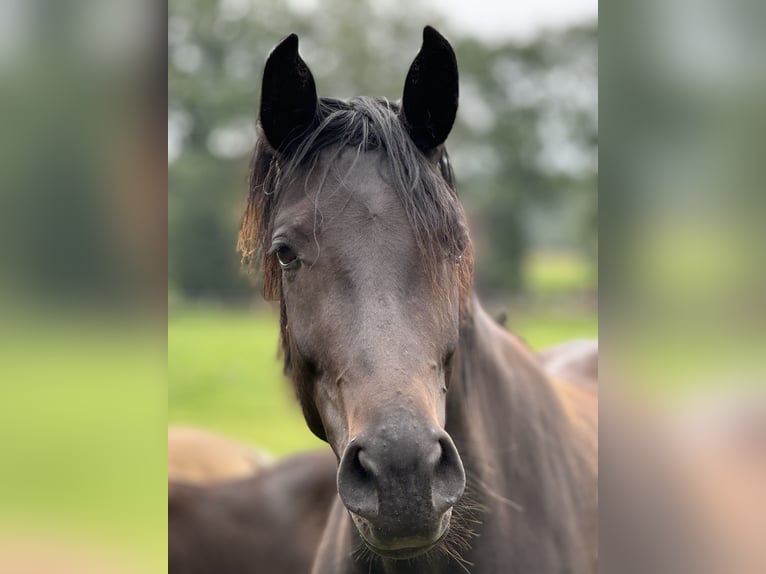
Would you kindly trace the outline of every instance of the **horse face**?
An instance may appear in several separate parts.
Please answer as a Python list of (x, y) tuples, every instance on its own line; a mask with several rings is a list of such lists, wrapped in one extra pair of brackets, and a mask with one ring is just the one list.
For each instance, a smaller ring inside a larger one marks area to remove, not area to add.
[[(334, 162), (344, 181), (327, 181), (319, 194), (305, 193), (314, 181), (298, 180), (284, 196), (275, 221), (273, 244), (282, 263), (282, 288), (293, 368), (301, 374), (297, 383), (311, 388), (305, 398), (319, 414), (322, 430), (340, 459), (338, 490), (366, 542), (381, 554), (403, 554), (435, 544), (449, 527), (449, 510), (462, 493), (465, 481), (460, 458), (444, 428), (447, 375), (458, 340), (459, 320), (458, 297), (454, 293), (441, 295), (426, 272), (403, 206), (379, 172), (382, 168), (377, 153), (369, 152), (358, 157), (350, 150)], [(444, 261), (442, 285), (450, 285), (450, 264)], [(315, 171), (324, 173), (323, 160)]]
[[(423, 258), (436, 251), (424, 250), (411, 213), (419, 201), (404, 201), (395, 170), (381, 149), (393, 141), (368, 151), (341, 144), (323, 148), (312, 161), (294, 164), (279, 192), (269, 230), (270, 254), (280, 265), (285, 352), (309, 426), (330, 443), (339, 460), (338, 491), (364, 541), (375, 553), (394, 558), (410, 558), (431, 549), (447, 534), (452, 507), (462, 495), (465, 485), (464, 468), (450, 436), (444, 430), (448, 376), (459, 335), (460, 300), (454, 254), (442, 253), (437, 260)], [(452, 47), (436, 32), (428, 27), (424, 32), (424, 44), (407, 77), (401, 109), (382, 132), (403, 134), (414, 163), (408, 167), (438, 173), (439, 150), (454, 120), (457, 102), (457, 72)], [(297, 37), (291, 36), (273, 51), (265, 68), (260, 127), (277, 155), (287, 159), (317, 121), (318, 102), (310, 72), (297, 53)], [(422, 208), (435, 222), (446, 219), (431, 206)]]

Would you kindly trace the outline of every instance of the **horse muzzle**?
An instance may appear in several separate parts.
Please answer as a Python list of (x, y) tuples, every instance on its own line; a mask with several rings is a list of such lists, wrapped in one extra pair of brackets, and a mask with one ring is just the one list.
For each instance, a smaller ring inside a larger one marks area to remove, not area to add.
[(341, 459), (338, 474), (338, 491), (341, 499), (349, 511), (360, 535), (371, 550), (383, 556), (399, 559), (411, 558), (426, 552), (440, 543), (449, 530), (452, 508), (462, 496), (465, 488), (465, 475), (462, 463), (452, 440), (444, 430), (408, 417), (387, 417), (383, 423), (358, 435), (350, 441)]
[(439, 545), (449, 532), (452, 509), (450, 508), (442, 516), (437, 524), (437, 528), (432, 535), (401, 537), (394, 537), (387, 541), (382, 541), (375, 532), (375, 528), (370, 521), (352, 512), (350, 514), (361, 538), (372, 551), (381, 556), (393, 559), (408, 559), (416, 557), (425, 553)]

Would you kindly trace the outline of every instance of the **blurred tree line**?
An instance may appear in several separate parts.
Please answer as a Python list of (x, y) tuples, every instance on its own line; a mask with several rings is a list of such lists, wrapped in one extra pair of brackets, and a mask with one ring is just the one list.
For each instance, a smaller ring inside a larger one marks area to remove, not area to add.
[(247, 189), (247, 168), (255, 137), (255, 123), (263, 62), (272, 46), (291, 31), (301, 37), (301, 52), (315, 75), (320, 95), (344, 98), (364, 94), (399, 99), (408, 66), (419, 49), (423, 24), (431, 23), (449, 37), (458, 55), (461, 78), (461, 100), (457, 124), (448, 142), (462, 198), (470, 215), (477, 254), (477, 281), (484, 294), (505, 294), (523, 289), (522, 261), (530, 246), (577, 250), (594, 266), (596, 254), (597, 158), (597, 23), (544, 32), (531, 42), (501, 41), (486, 42), (454, 32), (418, 0), (409, 2), (405, 12), (388, 2), (324, 0), (320, 4), (306, 1), (171, 0), (168, 26), (169, 288), (179, 296), (234, 301), (257, 295), (241, 271), (235, 247), (237, 229)]

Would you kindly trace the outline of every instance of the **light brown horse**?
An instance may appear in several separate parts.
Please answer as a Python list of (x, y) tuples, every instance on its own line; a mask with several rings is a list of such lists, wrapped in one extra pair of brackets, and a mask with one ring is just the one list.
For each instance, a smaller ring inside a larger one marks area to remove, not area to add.
[(170, 427), (168, 431), (168, 479), (173, 482), (192, 484), (207, 484), (239, 479), (254, 475), (272, 463), (271, 458), (263, 451), (238, 442), (224, 436), (200, 429), (187, 427)]
[(751, 396), (736, 405), (719, 400), (701, 409), (699, 404), (681, 404), (674, 407), (640, 404), (634, 398), (628, 401), (624, 394), (610, 394), (609, 409), (604, 409), (605, 429), (601, 447), (601, 534), (603, 571), (624, 574), (740, 574), (766, 572), (766, 551), (763, 543), (766, 522), (766, 400)]
[(716, 548), (719, 572), (766, 572), (766, 446), (766, 394), (762, 392), (741, 392), (720, 396), (716, 395), (712, 404), (701, 406), (697, 403), (690, 410), (694, 415), (685, 421), (682, 444), (687, 460), (687, 469), (700, 507), (700, 519), (708, 524), (709, 547)]
[(545, 349), (539, 353), (545, 369), (550, 375), (561, 378), (570, 382), (591, 385), (598, 385), (598, 344), (597, 340), (580, 339), (559, 344)]

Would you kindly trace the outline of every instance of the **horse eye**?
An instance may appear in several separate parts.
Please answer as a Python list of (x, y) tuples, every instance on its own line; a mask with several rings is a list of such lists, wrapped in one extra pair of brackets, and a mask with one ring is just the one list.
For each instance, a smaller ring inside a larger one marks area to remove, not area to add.
[(278, 246), (275, 252), (280, 265), (284, 269), (294, 268), (299, 262), (297, 254), (288, 246), (284, 244)]

